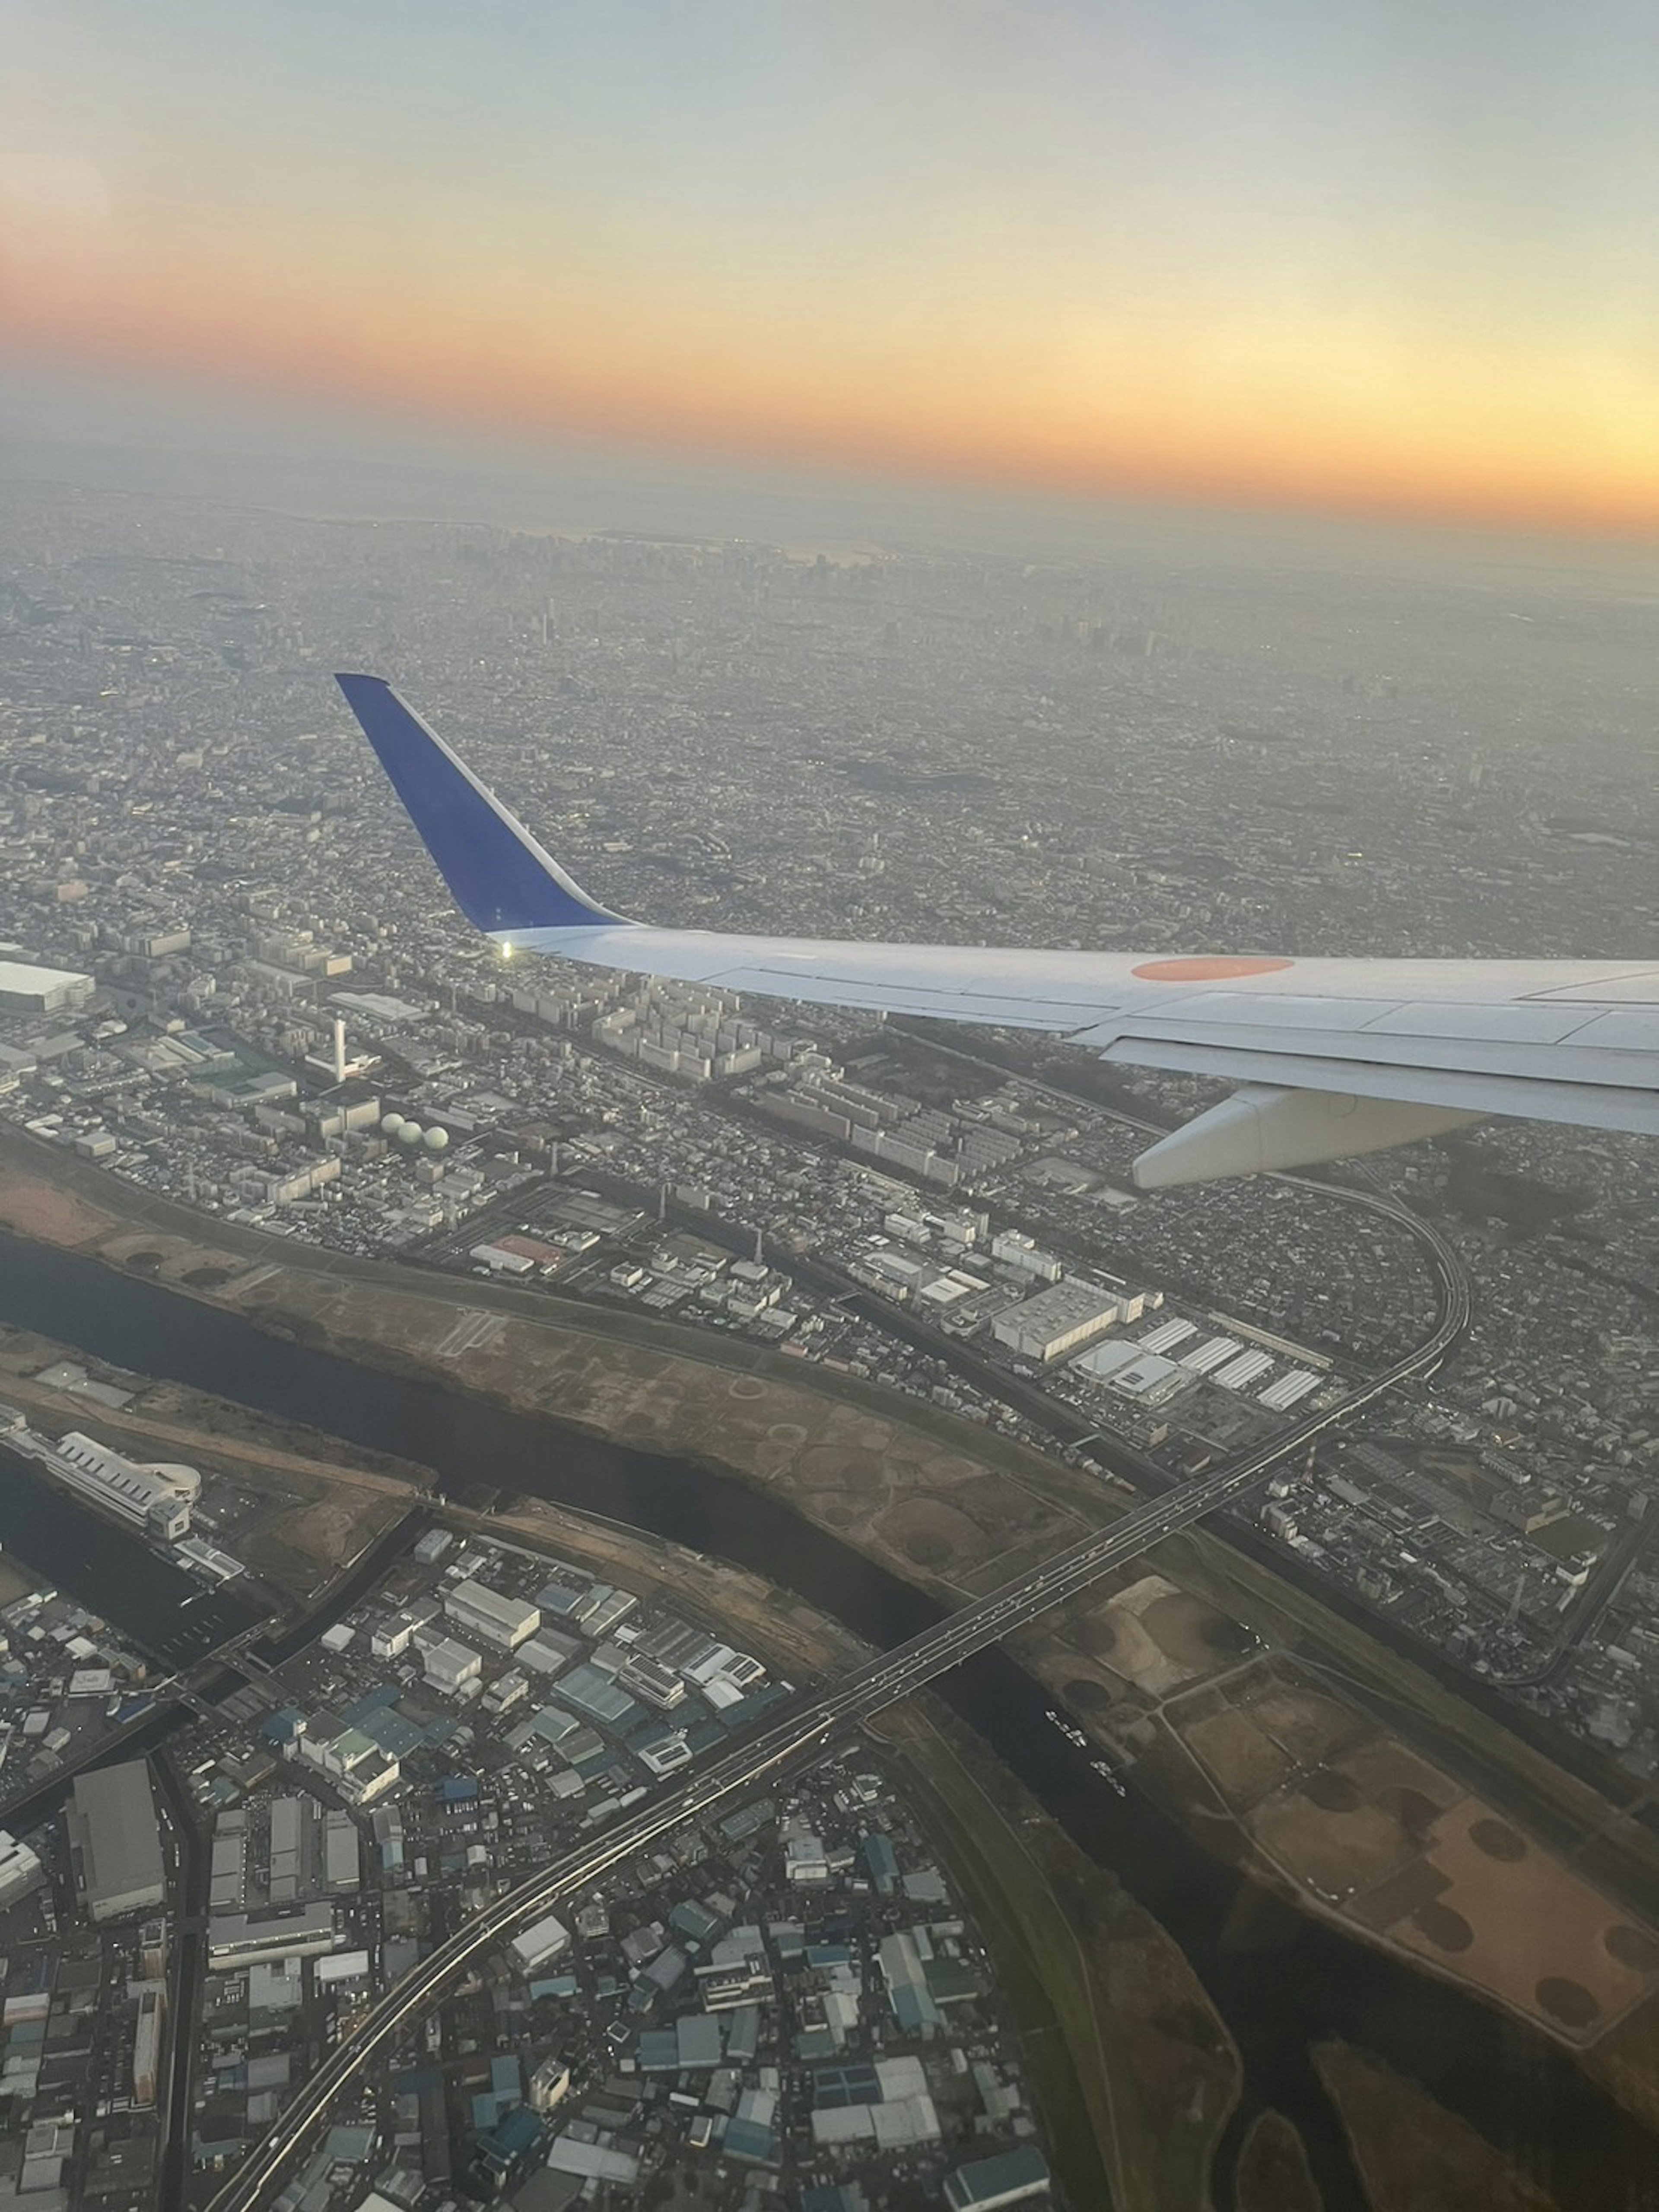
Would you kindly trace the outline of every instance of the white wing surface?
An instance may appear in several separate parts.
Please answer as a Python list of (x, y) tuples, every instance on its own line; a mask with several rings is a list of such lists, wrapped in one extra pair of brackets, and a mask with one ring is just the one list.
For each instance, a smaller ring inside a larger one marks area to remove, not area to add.
[(1338, 1159), (1498, 1115), (1659, 1135), (1659, 963), (1560, 961), (1462, 962), (1131, 954), (878, 944), (656, 928), (627, 921), (593, 902), (437, 735), (380, 678), (348, 675), (337, 679), (464, 913), (507, 951), (550, 954), (601, 967), (684, 979), (731, 992), (1050, 1033), (1121, 1064), (1216, 1078), (1238, 1086), (1235, 1096), (1151, 1148), (1136, 1165), (1142, 1188)]

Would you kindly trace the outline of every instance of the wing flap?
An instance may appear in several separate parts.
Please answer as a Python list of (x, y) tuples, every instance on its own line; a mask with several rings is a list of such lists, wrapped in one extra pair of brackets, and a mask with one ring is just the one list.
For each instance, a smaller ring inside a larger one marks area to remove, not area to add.
[(1570, 1043), (1527, 1045), (1492, 1042), (1482, 1036), (1403, 1036), (1337, 1026), (1317, 1034), (1303, 1028), (1279, 1028), (1263, 1008), (1251, 1027), (1133, 1018), (1109, 1021), (1076, 1036), (1073, 1041), (1103, 1051), (1115, 1048), (1126, 1057), (1134, 1047), (1176, 1046), (1245, 1055), (1264, 1052), (1290, 1053), (1310, 1060), (1420, 1072), (1456, 1072), (1493, 1079), (1533, 1079), (1645, 1091), (1659, 1087), (1659, 1038), (1597, 1048), (1577, 1038)]
[(1100, 1047), (1102, 1058), (1116, 1064), (1207, 1077), (1237, 1085), (1256, 1084), (1449, 1108), (1475, 1115), (1535, 1120), (1651, 1136), (1659, 1134), (1659, 1090), (1601, 1085), (1578, 1079), (1571, 1070), (1522, 1079), (1451, 1067), (1388, 1066), (1362, 1060), (1312, 1057), (1281, 1049), (1232, 1048), (1188, 1040), (1157, 1042), (1136, 1037)]

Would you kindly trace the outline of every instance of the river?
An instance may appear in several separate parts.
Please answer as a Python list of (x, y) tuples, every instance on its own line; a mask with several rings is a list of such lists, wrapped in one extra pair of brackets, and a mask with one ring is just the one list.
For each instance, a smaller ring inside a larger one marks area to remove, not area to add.
[[(1181, 1946), (1238, 2045), (1245, 2069), (1245, 2094), (1215, 2162), (1217, 2212), (1231, 2212), (1236, 2154), (1251, 2116), (1268, 2106), (1285, 2112), (1302, 2130), (1328, 2212), (1365, 2212), (1366, 2200), (1309, 2053), (1313, 2043), (1339, 2038), (1364, 2047), (1535, 2170), (1566, 2212), (1619, 2212), (1643, 2203), (1659, 2146), (1589, 2081), (1559, 2046), (1465, 1995), (1297, 1912), (1211, 1855), (1142, 1795), (1119, 1798), (1044, 1717), (1049, 1697), (1000, 1653), (989, 1653), (941, 1681), (939, 1691), (1091, 1856), (1112, 1871)], [(33, 1329), (112, 1364), (181, 1382), (435, 1468), (448, 1495), (520, 1492), (568, 1504), (734, 1561), (793, 1589), (878, 1646), (894, 1644), (939, 1618), (934, 1602), (767, 1496), (690, 1463), (626, 1449), (428, 1381), (405, 1381), (270, 1335), (244, 1318), (89, 1260), (0, 1235), (0, 1322)]]

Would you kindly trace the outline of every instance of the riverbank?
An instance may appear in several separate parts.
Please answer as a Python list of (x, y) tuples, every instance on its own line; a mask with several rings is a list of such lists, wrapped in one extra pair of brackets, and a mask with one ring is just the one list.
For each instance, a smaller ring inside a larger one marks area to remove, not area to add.
[(973, 1903), (1005, 1982), (1029, 2022), (1026, 2053), (1076, 2204), (1107, 2202), (1091, 2185), (1090, 2151), (1103, 2166), (1114, 2207), (1205, 2207), (1223, 2130), (1240, 2094), (1243, 2069), (1237, 2049), (1176, 1943), (1103, 1869), (1087, 1858), (1004, 1768), (975, 1755), (975, 1738), (927, 1698), (882, 1715), (871, 1731), (902, 1756), (908, 1791), (959, 1889)]
[[(465, 1390), (631, 1449), (684, 1458), (750, 1485), (944, 1603), (957, 1603), (1053, 1554), (1121, 1510), (1121, 1494), (1098, 1477), (932, 1407), (731, 1340), (503, 1286), (316, 1251), (268, 1233), (192, 1215), (0, 1127), (0, 1218), (296, 1341), (340, 1353), (389, 1374)], [(1437, 1754), (1465, 1767), (1473, 1784), (1510, 1804), (1586, 1875), (1632, 1904), (1659, 1896), (1659, 1833), (1637, 1784), (1598, 1755), (1541, 1748), (1542, 1724), (1495, 1717), (1490, 1696), (1379, 1640), (1332, 1592), (1328, 1603), (1221, 1536), (1195, 1528), (1149, 1553), (1147, 1566), (1249, 1626), (1264, 1642), (1305, 1650), (1407, 1730), (1425, 1724)], [(1058, 1692), (1091, 1672), (1063, 1621), (1048, 1620), (1018, 1641), (1021, 1661)], [(490, 1343), (444, 1357), (458, 1313), (489, 1310), (504, 1322)], [(1094, 1670), (1121, 1724), (1146, 1715), (1146, 1701)], [(1135, 1740), (1121, 1725), (1101, 1744), (1124, 1753)]]
[[(221, 1276), (214, 1299), (198, 1299), (196, 1321), (181, 1328), (175, 1287), (155, 1279), (200, 1243), (176, 1257), (161, 1249), (153, 1233), (134, 1243), (127, 1231), (118, 1239), (123, 1250), (101, 1252), (63, 1271), (36, 1262), (33, 1293), (62, 1297), (64, 1312), (96, 1308), (110, 1356), (137, 1367), (154, 1362), (164, 1371), (198, 1379), (206, 1371), (237, 1370), (236, 1388), (263, 1395), (258, 1402), (304, 1407), (311, 1419), (330, 1431), (426, 1453), (447, 1470), (446, 1484), (486, 1481), (489, 1487), (525, 1492), (555, 1486), (623, 1518), (643, 1518), (697, 1548), (765, 1559), (766, 1571), (774, 1580), (799, 1582), (832, 1534), (836, 1590), (843, 1592), (852, 1561), (863, 1560), (870, 1575), (877, 1574), (872, 1551), (851, 1540), (860, 1500), (858, 1462), (839, 1481), (822, 1465), (805, 1471), (819, 1478), (805, 1485), (823, 1507), (841, 1506), (848, 1517), (842, 1528), (831, 1511), (806, 1512), (786, 1485), (754, 1478), (752, 1435), (738, 1428), (729, 1452), (716, 1421), (703, 1431), (696, 1459), (713, 1474), (708, 1485), (694, 1481), (680, 1462), (647, 1455), (611, 1441), (580, 1448), (573, 1436), (568, 1453), (562, 1452), (556, 1438), (572, 1436), (556, 1393), (542, 1380), (532, 1404), (516, 1405), (503, 1389), (481, 1397), (460, 1376), (434, 1389), (430, 1360), (371, 1355), (355, 1366), (342, 1366), (342, 1354), (357, 1359), (361, 1340), (346, 1328), (324, 1334), (315, 1352), (301, 1348), (305, 1333), (283, 1325), (248, 1333), (255, 1315), (240, 1313), (225, 1297), (239, 1279), (256, 1292), (276, 1278), (269, 1269), (244, 1267), (236, 1277)], [(1481, 2125), (1502, 2138), (1514, 2123), (1507, 2113), (1507, 2090), (1512, 2080), (1529, 2080), (1533, 2108), (1564, 2115), (1580, 2102), (1566, 2075), (1541, 2062), (1547, 2054), (1534, 2044), (1488, 2033), (1488, 2022), (1461, 2008), (1432, 2002), (1432, 1986), (1396, 1966), (1380, 1978), (1334, 1937), (1315, 1942), (1310, 1928), (1274, 1923), (1276, 1955), (1266, 1970), (1283, 1981), (1270, 1990), (1258, 1987), (1260, 1962), (1242, 1978), (1226, 1933), (1238, 1908), (1229, 1908), (1224, 1926), (1216, 1925), (1206, 1899), (1195, 1916), (1194, 1881), (1224, 1895), (1234, 1885), (1219, 1885), (1185, 1862), (1193, 1856), (1141, 1800), (1124, 1808), (1088, 1775), (1087, 1761), (1048, 1734), (1004, 1661), (996, 1679), (1006, 1723), (993, 1720), (986, 1699), (987, 1671), (974, 1674), (962, 1698), (977, 1728), (992, 1734), (1006, 1759), (1028, 1775), (1048, 1804), (1062, 1806), (1064, 1824), (1091, 1851), (1126, 1869), (1127, 1887), (1182, 1932), (1180, 1944), (1218, 1997), (1220, 2015), (1235, 2023), (1266, 2002), (1282, 2007), (1285, 2020), (1252, 2019), (1247, 2064), (1260, 2069), (1273, 2103), (1292, 2109), (1302, 2130), (1320, 2124), (1298, 2067), (1306, 2045), (1283, 2035), (1291, 2021), (1345, 2024), (1337, 2031), (1368, 2042), (1367, 2017), (1396, 2066), (1425, 2066), (1444, 2097), (1461, 2108), (1471, 2103)], [(922, 1437), (939, 1449), (939, 1438), (885, 1401), (883, 1416), (902, 1431), (895, 1456), (908, 1456), (925, 1480), (929, 1472)], [(756, 1401), (752, 1386), (761, 1376), (727, 1366), (713, 1370), (720, 1392), (710, 1402), (733, 1411), (739, 1423)], [(984, 1462), (969, 1463), (968, 1480), (1006, 1472), (1007, 1455), (1022, 1449), (970, 1431), (968, 1438), (988, 1446)], [(1358, 2201), (1351, 2188), (1343, 2195), (1331, 2186), (1345, 2164), (1326, 2142), (1321, 2148), (1320, 2177), (1329, 2208)], [(945, 1577), (921, 1572), (912, 1561), (903, 1580), (913, 1590), (931, 1583), (937, 1605), (955, 1601)], [(894, 1609), (892, 1596), (872, 1593), (871, 1604), (887, 1607), (890, 1624), (879, 1631), (883, 1640), (896, 1640), (907, 1617)], [(811, 1442), (792, 1436), (768, 1437), (759, 1439), (785, 1447), (787, 1468), (797, 1469)], [(1410, 1987), (1409, 2023), (1389, 2014), (1381, 1993), (1395, 1989), (1402, 2000)], [(1058, 1746), (1061, 1764), (1078, 1759), (1082, 1777), (1056, 1770), (1054, 1753), (1037, 1746), (1037, 1736)], [(1181, 1546), (1231, 1560), (1231, 1547), (1206, 1539), (1199, 1546), (1184, 1538)], [(1212, 1648), (1205, 1660), (1220, 1672), (1236, 1662), (1238, 1652)], [(1107, 1665), (1103, 1674), (1139, 1692), (1133, 1669)], [(1585, 2106), (1581, 2123), (1607, 2128), (1614, 2116), (1592, 2105)], [(1607, 2212), (1610, 2200), (1571, 2192), (1563, 2200)], [(838, 1594), (835, 1609), (853, 1619), (866, 1601), (860, 1592), (851, 1602)], [(789, 1385), (823, 1408), (823, 1389), (808, 1392), (793, 1375)], [(1134, 1577), (1164, 1564), (1161, 1553), (1135, 1564)], [(1227, 1863), (1212, 1832), (1203, 1841), (1218, 1865)], [(428, 1302), (425, 1284), (406, 1294), (414, 1306)], [(1109, 1605), (1125, 1595), (1121, 1589), (1102, 1589), (1098, 1601)], [(736, 1504), (733, 1478), (743, 1480), (750, 1504)], [(1074, 1470), (1047, 1468), (1050, 1476), (1081, 1482)], [(861, 1413), (837, 1401), (830, 1401), (828, 1413)], [(1379, 1995), (1357, 2006), (1355, 1999), (1374, 1982)], [(1202, 1834), (1204, 1824), (1191, 1815), (1184, 1824), (1192, 1835)], [(1220, 1618), (1236, 1622), (1248, 1608), (1237, 1604)], [(605, 1348), (587, 1340), (587, 1358), (602, 1360)], [(1224, 2148), (1217, 2173), (1224, 2177), (1231, 2154)], [(866, 1443), (861, 1448), (883, 1463), (889, 1455)], [(1237, 2133), (1241, 2138), (1256, 2108), (1242, 2114)], [(446, 1291), (471, 1295), (471, 1285), (453, 1283)], [(446, 1334), (454, 1322), (453, 1302), (442, 1323)], [(1184, 1590), (1189, 1607), (1203, 1593)], [(1261, 1921), (1260, 1904), (1250, 1904), (1248, 1912)], [(1286, 1972), (1285, 1943), (1296, 1954)], [(208, 1262), (198, 1258), (187, 1271), (198, 1272)], [(988, 1465), (994, 1450), (1004, 1465)]]
[[(921, 1821), (987, 1943), (1018, 2020), (1025, 2062), (1066, 2202), (1082, 2212), (1153, 2205), (1203, 2212), (1221, 2129), (1237, 2097), (1242, 2068), (1231, 2040), (1173, 1940), (1060, 1827), (940, 1699), (924, 1695), (884, 1713), (869, 1730), (879, 1762)], [(832, 1675), (868, 1658), (872, 1647), (801, 1598), (727, 1562), (655, 1540), (541, 1499), (489, 1515), (441, 1503), (438, 1520), (580, 1562), (666, 1596), (714, 1633), (742, 1639), (776, 1671)]]
[(91, 1427), (102, 1441), (138, 1460), (177, 1459), (196, 1467), (212, 1486), (216, 1537), (283, 1601), (303, 1608), (338, 1571), (378, 1539), (433, 1482), (431, 1469), (385, 1455), (356, 1452), (299, 1422), (275, 1419), (208, 1392), (118, 1372), (88, 1371), (87, 1380), (130, 1396), (125, 1405), (103, 1403), (77, 1383), (48, 1382), (41, 1376), (81, 1364), (82, 1348), (21, 1329), (0, 1326), (0, 1397), (50, 1434)]

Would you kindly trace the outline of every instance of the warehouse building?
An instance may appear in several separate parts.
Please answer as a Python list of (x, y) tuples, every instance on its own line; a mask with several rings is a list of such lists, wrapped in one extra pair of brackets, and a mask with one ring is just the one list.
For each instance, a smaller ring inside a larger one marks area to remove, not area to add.
[(326, 1902), (310, 1905), (302, 1911), (283, 1917), (254, 1921), (243, 1915), (213, 1915), (209, 1926), (209, 1965), (211, 1971), (222, 1972), (332, 1951), (337, 1939), (332, 1909)]
[(463, 1632), (473, 1633), (500, 1650), (513, 1650), (536, 1633), (542, 1621), (538, 1607), (503, 1595), (471, 1578), (459, 1583), (444, 1597), (446, 1615)]
[(1078, 1278), (1067, 1277), (996, 1318), (993, 1324), (993, 1337), (1017, 1356), (1044, 1364), (1078, 1349), (1129, 1316), (1122, 1296)]
[(1036, 2147), (1028, 2144), (995, 2156), (963, 2164), (946, 2176), (944, 2198), (952, 2212), (999, 2212), (997, 2209), (1048, 2197), (1050, 2178), (1046, 2161)]
[(9, 959), (0, 959), (0, 1009), (28, 1012), (52, 1012), (84, 1006), (94, 994), (96, 982), (91, 975)]
[(426, 1684), (453, 1694), (480, 1679), (483, 1662), (479, 1653), (448, 1637), (422, 1632), (416, 1634), (416, 1644), (421, 1656)]
[(556, 1917), (550, 1916), (541, 1920), (514, 1939), (512, 1948), (523, 1971), (529, 1973), (563, 1954), (570, 1947), (569, 1931)]
[(146, 1762), (141, 1759), (78, 1775), (65, 1819), (78, 1882), (92, 1919), (100, 1923), (161, 1906), (166, 1900), (166, 1884), (161, 1842)]

